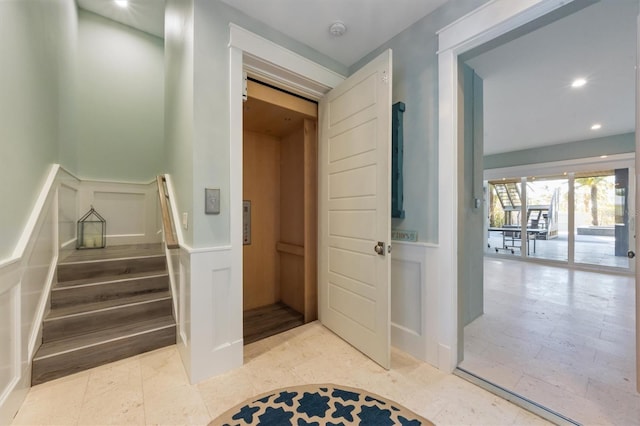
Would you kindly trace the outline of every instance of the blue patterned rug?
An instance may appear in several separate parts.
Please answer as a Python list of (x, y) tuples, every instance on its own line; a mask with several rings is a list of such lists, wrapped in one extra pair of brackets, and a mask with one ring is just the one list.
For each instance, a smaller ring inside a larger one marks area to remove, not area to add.
[(280, 426), (292, 425), (296, 426), (347, 425), (383, 426), (390, 425), (416, 426), (421, 425), (433, 426), (433, 423), (402, 406), (382, 397), (360, 389), (330, 384), (320, 384), (289, 387), (271, 391), (252, 398), (230, 409), (211, 422), (209, 426), (275, 425)]

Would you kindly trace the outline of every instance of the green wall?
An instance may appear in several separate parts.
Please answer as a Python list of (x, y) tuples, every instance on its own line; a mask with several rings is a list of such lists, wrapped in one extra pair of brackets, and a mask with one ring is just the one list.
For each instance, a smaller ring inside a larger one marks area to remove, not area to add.
[(496, 154), (484, 156), (484, 169), (491, 169), (514, 166), (543, 163), (597, 157), (604, 155), (622, 154), (635, 152), (635, 133), (628, 133), (623, 134), (553, 145), (542, 147)]
[(163, 170), (164, 148), (164, 41), (159, 38), (117, 23), (90, 12), (79, 10), (75, 105), (75, 140), (69, 152), (76, 154), (74, 171), (82, 178), (136, 182), (149, 181)]
[(67, 99), (65, 93), (68, 82), (65, 72), (72, 54), (75, 29), (75, 3), (71, 0), (33, 0), (29, 1), (0, 1), (0, 55), (2, 62), (0, 69), (0, 114), (2, 121), (0, 128), (0, 198), (2, 205), (0, 209), (0, 260), (11, 257), (51, 165), (57, 162), (61, 135), (68, 135), (68, 115), (60, 113), (59, 105)]
[[(192, 0), (193, 34), (193, 121), (181, 136), (188, 137), (191, 130), (192, 144), (172, 136), (167, 136), (167, 153), (177, 153), (183, 146), (189, 154), (182, 152), (180, 160), (169, 160), (169, 169), (179, 192), (190, 190), (190, 195), (179, 194), (179, 211), (189, 213), (192, 235), (188, 242), (195, 247), (229, 244), (229, 113), (228, 109), (229, 55), (229, 22), (234, 23), (344, 75), (352, 73), (387, 48), (394, 49), (394, 73), (393, 102), (402, 101), (408, 105), (404, 120), (405, 132), (405, 154), (404, 171), (406, 220), (394, 220), (394, 228), (417, 230), (420, 241), (437, 242), (437, 211), (438, 187), (437, 150), (438, 118), (437, 31), (488, 1), (486, 0), (452, 0), (374, 51), (348, 69), (316, 51), (251, 18), (218, 0)], [(221, 215), (205, 215), (203, 202), (204, 187), (221, 188)], [(167, 59), (167, 93), (186, 83), (186, 76), (180, 84), (176, 78), (169, 79), (169, 73), (176, 65), (172, 60)], [(175, 110), (167, 119), (166, 128), (176, 128), (181, 119)], [(183, 22), (184, 13), (177, 13), (175, 22)], [(192, 157), (193, 169), (188, 168), (188, 155)], [(169, 7), (183, 2), (169, 0)], [(167, 55), (171, 55), (169, 45), (167, 37)], [(186, 65), (179, 69), (189, 72)], [(182, 48), (175, 46), (176, 52)]]
[[(176, 203), (180, 212), (186, 212), (191, 218), (193, 211), (193, 169), (192, 165), (194, 160), (193, 143), (193, 100), (194, 96), (193, 49), (193, 0), (167, 0), (165, 14), (165, 117), (164, 125), (165, 139), (165, 158), (166, 172), (170, 173), (175, 192)], [(185, 242), (188, 246), (193, 244), (193, 226), (189, 226), (186, 230), (182, 230)], [(175, 226), (182, 226), (178, 222)], [(181, 218), (175, 218), (180, 222)]]
[[(176, 40), (176, 46), (168, 47), (167, 74), (173, 73), (167, 81), (167, 93), (174, 92), (180, 87), (192, 85), (193, 123), (183, 125), (187, 115), (168, 107), (166, 127), (177, 130), (167, 141), (166, 151), (174, 154), (184, 148), (188, 153), (179, 153), (180, 159), (169, 159), (169, 170), (179, 192), (190, 191), (190, 195), (178, 194), (179, 212), (189, 212), (190, 224), (186, 242), (196, 247), (203, 247), (228, 244), (230, 239), (229, 195), (229, 144), (230, 132), (229, 97), (229, 22), (234, 23), (333, 70), (345, 74), (347, 70), (337, 62), (230, 7), (217, 0), (193, 0), (193, 12), (181, 8), (184, 2), (170, 0), (168, 4), (171, 9), (176, 11), (175, 22), (184, 22), (184, 17), (190, 14), (193, 18), (193, 37), (185, 35), (182, 44)], [(204, 215), (204, 187), (221, 188), (221, 213), (217, 215)], [(173, 59), (180, 49), (193, 50), (193, 69), (189, 70), (189, 65)], [(193, 82), (188, 81), (190, 77), (182, 76), (179, 81), (176, 68), (183, 72), (192, 72)], [(192, 47), (179, 46), (192, 42)], [(191, 144), (182, 138), (191, 138)], [(191, 169), (188, 161), (191, 156)]]
[[(483, 290), (484, 251), (480, 248), (485, 246), (484, 236), (483, 179), (483, 168), (482, 164), (483, 152), (483, 83), (479, 76), (468, 66), (461, 63), (459, 85), (463, 89), (464, 97), (460, 105), (460, 121), (463, 125), (462, 131), (463, 139), (459, 151), (462, 189), (459, 193), (458, 204), (460, 208), (458, 212), (458, 244), (459, 258), (465, 261), (458, 262), (459, 290), (459, 333), (463, 333), (465, 326), (484, 313)], [(477, 198), (480, 203), (477, 208), (475, 204)], [(461, 344), (458, 349), (462, 351), (463, 347)], [(458, 357), (462, 360), (462, 352)]]
[(350, 73), (354, 72), (387, 48), (393, 49), (393, 103), (401, 101), (407, 105), (404, 116), (404, 208), (406, 215), (404, 219), (393, 219), (392, 228), (397, 229), (418, 231), (418, 241), (438, 243), (438, 190), (450, 190), (445, 186), (438, 188), (438, 61), (437, 54), (438, 42), (436, 32), (461, 17), (487, 2), (487, 0), (451, 0), (363, 58), (350, 68)]

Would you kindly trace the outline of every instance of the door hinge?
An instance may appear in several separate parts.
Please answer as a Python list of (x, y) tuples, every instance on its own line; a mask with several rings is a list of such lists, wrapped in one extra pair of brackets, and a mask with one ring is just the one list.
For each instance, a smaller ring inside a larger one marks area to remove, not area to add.
[(243, 87), (242, 96), (243, 102), (246, 102), (248, 98), (247, 79), (248, 78), (247, 74), (248, 73), (243, 71)]
[(386, 69), (382, 73), (382, 82), (386, 84), (390, 83), (389, 82), (389, 77)]

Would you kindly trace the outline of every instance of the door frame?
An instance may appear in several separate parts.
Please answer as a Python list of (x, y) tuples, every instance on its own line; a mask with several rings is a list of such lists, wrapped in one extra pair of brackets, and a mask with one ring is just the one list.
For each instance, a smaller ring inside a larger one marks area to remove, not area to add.
[[(230, 146), (229, 158), (230, 166), (230, 222), (231, 268), (234, 272), (231, 277), (231, 288), (243, 288), (243, 248), (242, 225), (243, 182), (243, 105), (244, 79), (243, 72), (248, 71), (265, 82), (279, 86), (313, 100), (319, 100), (323, 95), (347, 78), (329, 69), (230, 22), (229, 27), (229, 88)], [(233, 303), (240, 310), (230, 317), (231, 327), (242, 330), (242, 299)], [(243, 365), (243, 356), (240, 352), (236, 365)]]
[(458, 56), (503, 35), (574, 1), (570, 0), (493, 0), (442, 29), (438, 33), (438, 85), (439, 93), (438, 174), (439, 188), (449, 188), (450, 190), (440, 190), (438, 196), (438, 233), (439, 237), (438, 264), (438, 368), (445, 371), (452, 372), (459, 362), (458, 349), (462, 342), (462, 335), (459, 331), (459, 291), (458, 262), (462, 261), (458, 255), (458, 231), (460, 224), (458, 220), (458, 194), (463, 184), (459, 162), (461, 150), (459, 146), (462, 135), (459, 119), (459, 110), (462, 94), (458, 84)]

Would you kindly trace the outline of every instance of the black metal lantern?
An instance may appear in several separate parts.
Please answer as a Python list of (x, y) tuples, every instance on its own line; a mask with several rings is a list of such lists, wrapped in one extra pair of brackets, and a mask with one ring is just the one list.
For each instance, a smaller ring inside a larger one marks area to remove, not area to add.
[(76, 249), (85, 249), (104, 248), (106, 245), (106, 221), (91, 205), (91, 209), (77, 222), (77, 238)]

